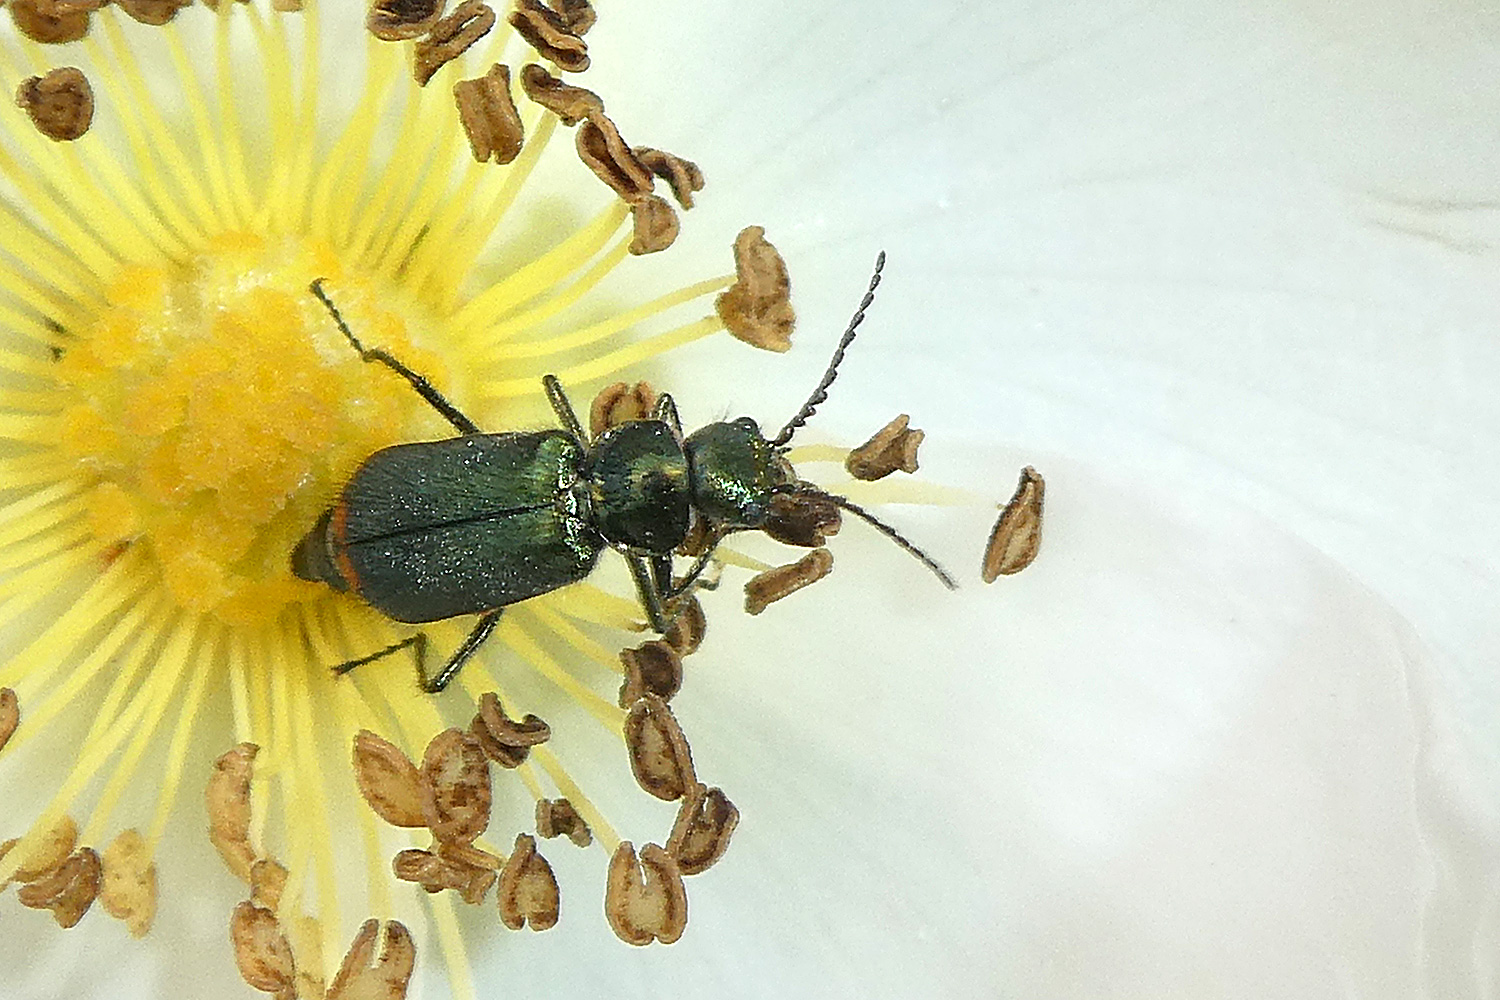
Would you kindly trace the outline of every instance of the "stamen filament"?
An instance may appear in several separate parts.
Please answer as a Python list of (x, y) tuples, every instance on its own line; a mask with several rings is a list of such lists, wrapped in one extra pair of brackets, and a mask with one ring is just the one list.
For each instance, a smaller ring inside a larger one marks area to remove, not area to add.
[[(723, 330), (723, 324), (716, 315), (680, 326), (674, 329), (633, 343), (585, 362), (563, 369), (556, 373), (565, 384), (577, 384), (604, 377), (641, 362), (649, 358)], [(512, 399), (534, 394), (536, 390), (535, 378), (518, 379), (496, 379), (485, 384), (478, 392), (479, 398), (486, 400)]]

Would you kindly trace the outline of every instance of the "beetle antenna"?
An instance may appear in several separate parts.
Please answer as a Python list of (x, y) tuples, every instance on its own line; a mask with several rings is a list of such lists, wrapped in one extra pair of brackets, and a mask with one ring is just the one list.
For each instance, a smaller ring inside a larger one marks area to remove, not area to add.
[(935, 560), (901, 534), (898, 530), (882, 521), (866, 510), (843, 496), (825, 492), (819, 489), (808, 489), (808, 484), (799, 484), (798, 492), (804, 495), (812, 494), (827, 500), (861, 518), (922, 563), (950, 590), (957, 590), (957, 582)]
[(796, 430), (805, 425), (817, 407), (828, 398), (828, 389), (837, 377), (837, 371), (847, 348), (853, 340), (869, 306), (873, 303), (875, 291), (880, 282), (887, 254), (882, 250), (877, 257), (874, 270), (866, 292), (835, 350), (819, 385), (799, 411), (780, 431), (770, 443), (773, 447), (781, 448), (788, 444)]

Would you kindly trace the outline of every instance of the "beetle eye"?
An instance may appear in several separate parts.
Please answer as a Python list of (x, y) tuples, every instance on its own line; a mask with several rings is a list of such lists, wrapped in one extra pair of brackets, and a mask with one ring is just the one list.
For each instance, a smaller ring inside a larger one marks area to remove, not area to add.
[(759, 424), (752, 418), (747, 416), (736, 419), (733, 423), (737, 426), (741, 427), (758, 435), (760, 432)]

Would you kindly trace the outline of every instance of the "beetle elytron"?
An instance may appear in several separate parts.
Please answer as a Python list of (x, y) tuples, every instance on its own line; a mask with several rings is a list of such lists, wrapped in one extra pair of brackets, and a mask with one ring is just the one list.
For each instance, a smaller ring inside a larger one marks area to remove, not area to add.
[[(435, 675), (426, 673), (424, 633), (333, 669), (340, 673), (413, 645), (423, 690), (441, 692), (493, 631), (505, 607), (587, 578), (605, 546), (619, 551), (627, 562), (652, 629), (666, 633), (681, 599), (694, 589), (718, 542), (733, 532), (765, 528), (778, 493), (813, 499), (853, 512), (919, 559), (951, 589), (955, 583), (935, 562), (891, 528), (848, 500), (798, 480), (785, 454), (789, 440), (823, 401), (877, 287), (885, 257), (881, 253), (864, 298), (847, 328), (816, 391), (774, 438), (766, 439), (752, 418), (711, 423), (684, 437), (672, 397), (662, 394), (650, 418), (622, 423), (590, 440), (556, 377), (547, 374), (542, 382), (561, 429), (485, 434), (421, 376), (381, 349), (361, 345), (317, 280), (310, 287), (362, 360), (383, 364), (403, 378), (462, 435), (448, 440), (402, 444), (377, 451), (355, 471), (339, 498), (295, 548), (290, 563), (296, 576), (355, 594), (393, 620), (416, 624), (476, 613), (480, 616), (468, 637)], [(698, 520), (709, 542), (682, 578), (673, 577), (673, 554)]]

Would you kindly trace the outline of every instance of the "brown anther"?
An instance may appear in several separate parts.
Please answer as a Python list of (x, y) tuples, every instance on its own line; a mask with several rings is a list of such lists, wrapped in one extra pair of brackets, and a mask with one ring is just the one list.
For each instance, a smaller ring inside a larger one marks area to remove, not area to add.
[(624, 382), (617, 382), (602, 389), (593, 400), (590, 409), (589, 426), (591, 435), (596, 438), (608, 429), (627, 422), (648, 419), (656, 406), (658, 395), (648, 383), (641, 381), (632, 386)]
[(592, 116), (578, 128), (575, 143), (580, 158), (597, 176), (626, 202), (633, 203), (652, 193), (653, 175), (633, 154), (610, 119), (601, 113)]
[(32, 882), (57, 870), (72, 854), (76, 846), (78, 831), (75, 821), (64, 813), (43, 836), (32, 844), (12, 877), (19, 882)]
[(523, 141), (523, 126), (511, 94), (509, 67), (496, 63), (485, 76), (455, 83), (454, 94), (460, 119), (475, 158), (479, 162), (492, 161), (503, 165), (512, 162), (520, 153)]
[(566, 28), (575, 35), (582, 36), (597, 22), (597, 15), (588, 0), (549, 0), (549, 7), (558, 14)]
[(629, 708), (648, 692), (667, 702), (680, 690), (683, 677), (681, 656), (670, 643), (660, 640), (651, 640), (637, 647), (620, 650), (619, 657), (625, 669), (625, 678), (620, 689), (618, 703), (621, 708)]
[(362, 729), (355, 738), (353, 750), (353, 763), (356, 780), (363, 796), (372, 809), (387, 822), (395, 826), (412, 828), (426, 826), (426, 818), (422, 810), (422, 787), (420, 775), (414, 763), (396, 746), (371, 732)]
[(379, 922), (372, 919), (366, 921), (356, 935), (326, 996), (326, 1000), (402, 1000), (406, 997), (415, 962), (415, 946), (409, 931), (399, 921), (390, 921), (386, 924), (383, 947), (377, 960), (374, 954), (376, 941), (379, 935)]
[(206, 801), (210, 824), (209, 832), (211, 841), (232, 873), (248, 883), (256, 856), (249, 842), (250, 812), (250, 786), (254, 759), (259, 749), (255, 744), (242, 743), (216, 759), (206, 792)]
[(478, 713), (470, 725), (470, 732), (489, 758), (505, 768), (515, 768), (527, 758), (531, 747), (546, 742), (550, 737), (550, 728), (546, 722), (533, 714), (529, 714), (519, 721), (509, 719), (495, 694), (487, 691), (479, 700)]
[(564, 125), (571, 127), (592, 116), (599, 115), (604, 111), (603, 101), (598, 95), (587, 89), (566, 83), (551, 74), (539, 64), (531, 63), (523, 67), (520, 73), (520, 81), (524, 92), (530, 100), (556, 115)]
[(407, 849), (399, 852), (393, 857), (392, 870), (398, 879), (419, 884), (430, 894), (446, 889), (462, 891), (474, 884), (476, 877), (491, 876), (480, 892), (480, 899), (493, 881), (494, 871), (476, 868), (453, 859), (443, 857), (425, 850)]
[(851, 451), (845, 461), (845, 468), (854, 479), (866, 481), (878, 480), (897, 470), (912, 474), (918, 470), (918, 449), (925, 436), (922, 430), (909, 429), (909, 416), (901, 413), (863, 444)]
[(586, 42), (574, 30), (564, 15), (545, 6), (537, 0), (516, 0), (515, 7), (508, 17), (509, 23), (523, 39), (545, 59), (567, 72), (583, 72), (590, 64)]
[(58, 16), (82, 12), (93, 12), (105, 6), (110, 0), (35, 0), (35, 4), (38, 10), (44, 14), (51, 16)]
[(834, 566), (831, 552), (825, 548), (816, 548), (795, 563), (774, 568), (759, 574), (745, 584), (745, 612), (756, 616), (772, 603), (780, 600), (828, 575)]
[(377, 38), (386, 41), (397, 41), (416, 38), (429, 32), (442, 14), (446, 0), (375, 0), (368, 11), (366, 21), (367, 30)]
[[(0, 843), (0, 861), (1, 863), (11, 850), (20, 842), (20, 838), (10, 838)], [(10, 878), (0, 879), (0, 893), (2, 893), (9, 885), (13, 877)]]
[(683, 541), (675, 551), (681, 555), (691, 557), (699, 556), (708, 551), (717, 539), (707, 518), (691, 513), (688, 531)]
[(470, 844), (450, 844), (441, 842), (436, 844), (435, 852), (438, 856), (457, 863), (471, 869), (497, 871), (503, 866), (503, 859), (485, 850)]
[(700, 169), (695, 163), (667, 152), (644, 146), (637, 146), (632, 149), (639, 160), (658, 177), (667, 181), (673, 191), (674, 197), (682, 208), (690, 210), (693, 206), (692, 193), (704, 188), (704, 178)]
[(841, 527), (842, 519), (839, 507), (826, 495), (812, 489), (775, 494), (771, 499), (768, 518), (761, 528), (767, 535), (780, 542), (797, 547), (814, 548), (824, 544), (827, 536), (837, 534)]
[(481, 0), (466, 0), (448, 15), (435, 23), (426, 37), (417, 41), (414, 46), (413, 74), (419, 85), (424, 86), (440, 68), (460, 55), (491, 30), (496, 20), (495, 12)]
[(612, 857), (608, 871), (605, 900), (605, 913), (611, 927), (620, 939), (632, 945), (643, 946), (656, 940), (669, 945), (681, 937), (687, 923), (687, 898), (680, 870), (672, 856), (660, 846), (649, 843), (643, 847), (638, 858), (632, 844), (625, 840)]
[(258, 858), (251, 868), (250, 878), (251, 901), (275, 913), (279, 909), (281, 897), (289, 874), (287, 868), (272, 858)]
[(981, 575), (984, 582), (991, 583), (999, 576), (1017, 573), (1029, 566), (1036, 557), (1039, 549), (1045, 486), (1043, 478), (1028, 465), (1022, 470), (1016, 491), (1002, 512), (993, 529), (982, 560)]
[(790, 284), (788, 271), (781, 255), (764, 237), (764, 228), (752, 225), (741, 231), (734, 244), (737, 279), (734, 285), (717, 297), (715, 304), (719, 317), (733, 336), (756, 347), (776, 352), (786, 352), (789, 348), (796, 317), (790, 303)]
[(287, 997), (293, 987), (295, 968), (291, 948), (272, 911), (245, 900), (238, 904), (231, 915), (230, 932), (236, 963), (245, 982), (253, 988), (265, 992)]
[(56, 142), (77, 140), (87, 132), (92, 121), (94, 104), (92, 88), (83, 73), (73, 66), (51, 69), (45, 76), (27, 78), (16, 90), (16, 103), (26, 112), (39, 132)]
[(87, 911), (99, 893), (101, 874), (101, 864), (99, 856), (93, 849), (85, 847), (73, 853), (56, 869), (19, 889), (18, 898), (22, 904), (35, 909), (49, 909), (60, 927), (69, 928), (75, 925)]
[(720, 789), (696, 785), (682, 801), (665, 849), (676, 860), (682, 875), (689, 876), (699, 874), (708, 869), (722, 857), (729, 845), (730, 839), (739, 819), (738, 810)]
[(0, 751), (4, 748), (16, 730), (20, 720), (20, 714), (18, 698), (13, 689), (7, 688), (0, 688)]
[(633, 237), (628, 249), (632, 255), (643, 255), (664, 250), (671, 246), (680, 233), (680, 222), (674, 209), (666, 200), (652, 193), (632, 204)]
[(555, 800), (541, 799), (536, 804), (536, 828), (539, 836), (550, 839), (560, 835), (567, 836), (577, 847), (586, 848), (592, 843), (592, 833), (586, 822), (566, 798), (560, 798)]
[(149, 930), (154, 920), (157, 902), (156, 869), (141, 835), (134, 828), (121, 831), (101, 856), (102, 876), (99, 900), (104, 909), (112, 916), (123, 921), (132, 936), (141, 937)]
[(685, 657), (695, 652), (700, 646), (706, 634), (706, 617), (700, 601), (694, 596), (690, 596), (678, 603), (677, 616), (663, 635), (663, 641), (675, 649), (680, 657)]
[(153, 26), (162, 26), (172, 21), (181, 10), (192, 5), (192, 0), (115, 0), (115, 5), (137, 22)]
[(524, 833), (517, 835), (512, 853), (501, 872), (497, 895), (501, 920), (509, 929), (518, 930), (525, 924), (535, 931), (547, 930), (558, 922), (560, 905), (559, 887), (549, 863), (537, 852), (534, 838)]
[(30, 40), (45, 44), (60, 44), (79, 40), (88, 33), (91, 15), (88, 9), (70, 9), (42, 0), (10, 0), (8, 6), (17, 29)]
[(489, 822), (492, 797), (489, 767), (485, 751), (475, 739), (463, 730), (451, 728), (433, 738), (426, 749), (421, 769), (423, 814), (434, 837), (441, 842), (463, 844), (470, 843), (483, 832)]
[(680, 727), (665, 701), (653, 694), (646, 694), (631, 707), (624, 721), (623, 733), (633, 772), (640, 786), (651, 795), (666, 801), (675, 801), (696, 783), (689, 745)]

